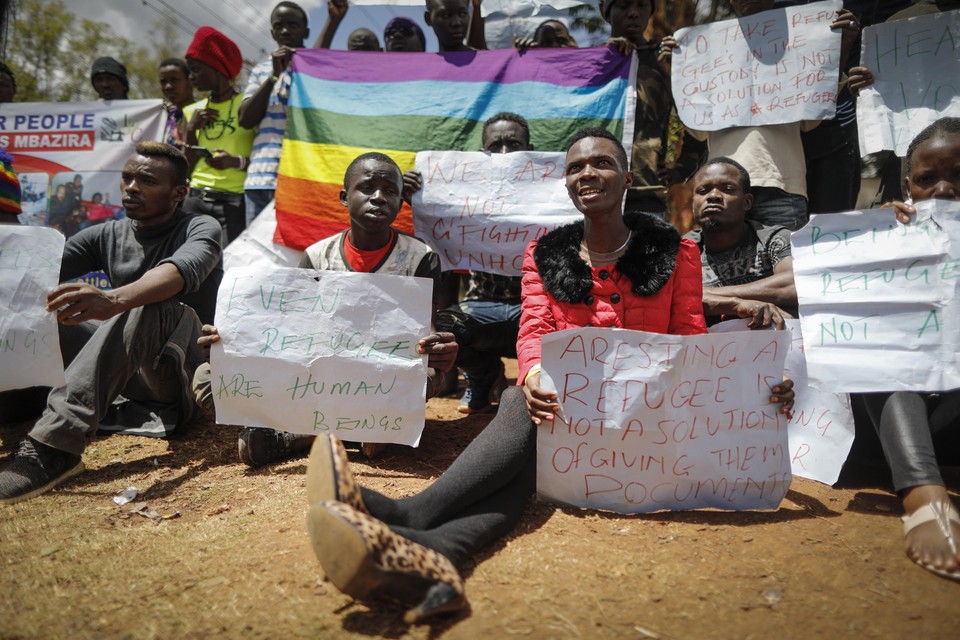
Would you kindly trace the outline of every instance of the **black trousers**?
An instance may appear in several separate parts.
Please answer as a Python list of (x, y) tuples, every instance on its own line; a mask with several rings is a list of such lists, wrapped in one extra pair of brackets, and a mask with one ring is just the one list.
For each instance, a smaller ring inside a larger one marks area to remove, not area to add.
[(367, 488), (361, 489), (364, 502), (373, 516), (384, 522), (397, 534), (441, 553), (460, 567), (483, 547), (509, 533), (520, 520), (526, 504), (536, 489), (536, 428), (530, 420), (521, 388), (514, 386), (503, 393), (497, 415), (432, 485), (417, 495), (395, 501)]
[(960, 432), (960, 388), (945, 393), (925, 394), (904, 391), (891, 393), (863, 394), (860, 397), (872, 422), (878, 433), (885, 456), (892, 471), (894, 487), (898, 492), (914, 486), (930, 484), (943, 484), (934, 447), (934, 438)]

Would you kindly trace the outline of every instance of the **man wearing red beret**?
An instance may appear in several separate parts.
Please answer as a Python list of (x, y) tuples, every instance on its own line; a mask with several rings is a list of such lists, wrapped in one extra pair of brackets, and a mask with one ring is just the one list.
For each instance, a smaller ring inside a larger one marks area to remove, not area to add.
[(189, 214), (210, 214), (219, 221), (223, 230), (223, 245), (235, 239), (246, 226), (244, 200), (244, 181), (256, 131), (242, 126), (239, 120), (239, 110), (242, 100), (232, 83), (242, 69), (242, 58), (238, 46), (220, 31), (208, 26), (202, 26), (197, 30), (185, 56), (191, 82), (196, 90), (209, 92), (209, 97), (184, 108), (184, 116), (187, 123), (185, 151), (192, 168), (189, 194), (182, 208)]

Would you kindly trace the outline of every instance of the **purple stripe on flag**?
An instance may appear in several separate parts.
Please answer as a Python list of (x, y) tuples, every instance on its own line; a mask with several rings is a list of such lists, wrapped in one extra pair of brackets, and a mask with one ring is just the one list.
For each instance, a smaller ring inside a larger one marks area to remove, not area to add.
[(627, 78), (631, 60), (608, 46), (595, 48), (529, 49), (521, 55), (516, 49), (450, 53), (357, 52), (316, 49), (300, 49), (293, 58), (291, 70), (321, 79), (345, 82), (385, 83), (418, 80), (427, 80), (455, 82), (490, 82), (504, 84), (533, 81), (563, 86), (602, 86), (617, 78)]

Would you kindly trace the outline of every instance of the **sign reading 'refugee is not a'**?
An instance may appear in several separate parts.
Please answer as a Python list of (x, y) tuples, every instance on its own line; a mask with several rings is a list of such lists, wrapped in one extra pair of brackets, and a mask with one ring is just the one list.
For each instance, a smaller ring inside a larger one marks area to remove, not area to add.
[(782, 380), (784, 361), (791, 344), (789, 332), (780, 331), (674, 336), (616, 329), (585, 328), (562, 331), (542, 337), (542, 386), (556, 389), (561, 410), (553, 421), (544, 421), (538, 430), (538, 494), (545, 499), (575, 506), (628, 513), (711, 507), (726, 509), (777, 508), (791, 481), (786, 417), (769, 401), (772, 386)]

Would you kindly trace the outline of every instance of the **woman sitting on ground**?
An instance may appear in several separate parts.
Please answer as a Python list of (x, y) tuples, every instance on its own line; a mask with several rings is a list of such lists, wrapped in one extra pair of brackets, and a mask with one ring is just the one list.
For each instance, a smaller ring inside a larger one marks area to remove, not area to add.
[[(885, 456), (891, 469), (894, 487), (902, 499), (905, 514), (903, 518), (906, 552), (909, 558), (924, 568), (945, 577), (960, 580), (960, 516), (951, 501), (941, 476), (934, 449), (934, 437), (960, 433), (960, 388), (943, 393), (920, 393), (903, 391), (892, 393), (866, 394), (861, 396), (871, 420), (878, 432)], [(908, 147), (905, 186), (911, 202), (933, 199), (960, 201), (960, 118), (941, 118), (920, 132)], [(902, 224), (909, 224), (916, 211), (910, 203), (892, 202), (897, 218)]]
[[(559, 410), (556, 394), (540, 388), (540, 337), (551, 332), (586, 326), (616, 327), (679, 335), (705, 333), (699, 253), (693, 242), (681, 239), (675, 228), (645, 214), (622, 215), (623, 196), (632, 179), (624, 149), (616, 137), (601, 128), (578, 131), (568, 148), (565, 167), (567, 192), (585, 220), (556, 229), (528, 247), (523, 261), (522, 311), (518, 343), (519, 385), (503, 393), (496, 417), (432, 485), (417, 495), (395, 500), (354, 484), (345, 453), (336, 437), (317, 437), (311, 452), (307, 478), (308, 526), (315, 551), (329, 579), (342, 591), (360, 600), (384, 595), (415, 605), (405, 616), (406, 622), (465, 607), (463, 580), (457, 569), (486, 545), (508, 534), (517, 525), (536, 484), (536, 426)], [(775, 401), (784, 400), (784, 412), (792, 405), (792, 382), (774, 387)]]

